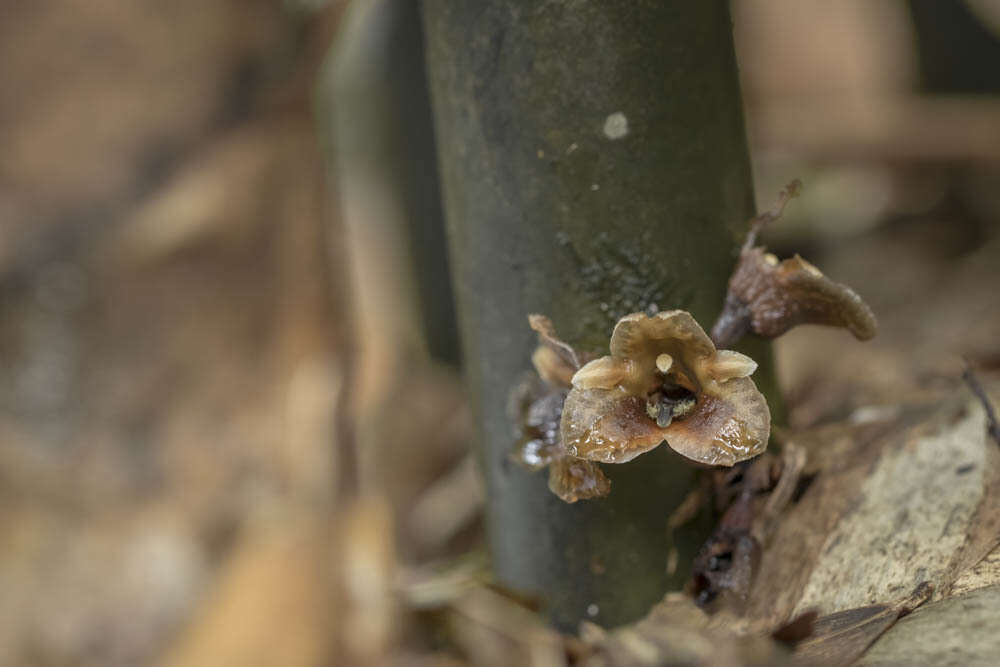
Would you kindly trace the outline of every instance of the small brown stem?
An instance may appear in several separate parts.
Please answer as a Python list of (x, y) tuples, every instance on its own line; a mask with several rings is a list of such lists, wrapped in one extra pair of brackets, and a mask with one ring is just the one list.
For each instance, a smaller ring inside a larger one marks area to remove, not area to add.
[(761, 230), (768, 224), (781, 217), (784, 209), (788, 202), (799, 195), (803, 186), (799, 179), (795, 179), (789, 183), (785, 187), (779, 194), (775, 204), (771, 209), (760, 214), (750, 221), (750, 230), (741, 249), (748, 250), (757, 244), (757, 238)]
[(711, 338), (718, 349), (730, 349), (751, 330), (751, 313), (749, 307), (730, 294), (726, 298), (723, 309), (712, 328)]
[[(732, 347), (751, 330), (751, 314), (748, 306), (741, 301), (730, 291), (727, 295), (723, 309), (713, 327), (711, 336), (717, 347), (725, 349)], [(750, 220), (747, 236), (741, 249), (740, 261), (744, 260), (745, 254), (757, 244), (758, 236), (762, 229), (768, 224), (779, 218), (788, 202), (800, 193), (802, 185), (800, 180), (794, 179), (779, 194), (774, 207)]]

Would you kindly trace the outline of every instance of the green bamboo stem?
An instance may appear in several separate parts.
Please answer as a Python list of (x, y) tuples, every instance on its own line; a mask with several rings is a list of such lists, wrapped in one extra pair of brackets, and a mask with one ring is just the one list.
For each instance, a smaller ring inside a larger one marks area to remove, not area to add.
[[(581, 618), (612, 626), (638, 618), (668, 590), (682, 586), (688, 564), (711, 526), (704, 517), (676, 535), (678, 570), (668, 576), (667, 518), (693, 486), (695, 469), (664, 446), (627, 464), (604, 467), (614, 486), (608, 498), (566, 505), (547, 490), (545, 477), (509, 465), (513, 431), (505, 410), (508, 393), (527, 369), (535, 340), (525, 318), (534, 311), (550, 315), (561, 335), (581, 351), (606, 354), (609, 335), (618, 316), (649, 308), (690, 310), (707, 331), (720, 310), (737, 243), (754, 208), (728, 7), (726, 2), (672, 3), (631, 0), (539, 3), (527, 0), (424, 0), (424, 13), (429, 73), (464, 356), (481, 434), (480, 452), (487, 482), (489, 532), (494, 568), (501, 583), (541, 595), (556, 626), (573, 630)], [(769, 348), (760, 345), (754, 355), (762, 365), (756, 376), (765, 393), (771, 388)]]

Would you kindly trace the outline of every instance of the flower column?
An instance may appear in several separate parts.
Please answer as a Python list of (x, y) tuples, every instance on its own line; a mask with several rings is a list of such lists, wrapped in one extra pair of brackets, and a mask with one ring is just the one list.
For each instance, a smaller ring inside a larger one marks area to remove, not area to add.
[[(683, 584), (692, 555), (710, 528), (701, 520), (677, 534), (677, 570), (669, 575), (667, 518), (691, 488), (694, 469), (664, 446), (628, 464), (605, 468), (615, 490), (609, 497), (566, 504), (548, 491), (545, 478), (508, 465), (515, 438), (507, 410), (508, 396), (529, 366), (535, 338), (525, 324), (528, 313), (547, 313), (565, 339), (584, 354), (605, 351), (615, 321), (630, 312), (685, 309), (707, 329), (721, 309), (739, 232), (752, 214), (752, 195), (727, 2), (669, 3), (626, 0), (539, 3), (527, 0), (424, 0), (429, 71), (464, 354), (481, 436), (479, 449), (487, 483), (490, 547), (500, 582), (541, 596), (557, 626), (574, 630), (580, 618), (612, 626), (638, 618), (667, 591)], [(767, 394), (769, 367), (766, 347), (749, 351), (762, 366), (756, 376)]]

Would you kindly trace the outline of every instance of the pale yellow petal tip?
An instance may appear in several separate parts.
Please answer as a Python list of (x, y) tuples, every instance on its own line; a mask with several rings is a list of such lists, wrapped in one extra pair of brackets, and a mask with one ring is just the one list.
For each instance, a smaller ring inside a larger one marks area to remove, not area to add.
[(605, 356), (587, 363), (574, 374), (571, 381), (573, 387), (584, 389), (609, 389), (618, 385), (628, 375), (628, 368), (627, 363), (617, 360), (609, 356)]
[(538, 333), (550, 333), (554, 330), (550, 319), (546, 316), (541, 314), (534, 313), (528, 315), (529, 326)]
[(738, 352), (727, 350), (719, 350), (713, 359), (709, 371), (712, 377), (719, 382), (724, 382), (731, 379), (749, 377), (757, 370), (759, 364), (751, 358)]
[(575, 369), (569, 364), (556, 352), (549, 347), (539, 346), (532, 355), (532, 363), (538, 374), (545, 382), (554, 387), (569, 387)]
[(825, 277), (821, 270), (814, 265), (803, 258), (796, 253), (791, 260), (786, 260), (791, 265), (802, 270), (816, 278), (823, 278)]

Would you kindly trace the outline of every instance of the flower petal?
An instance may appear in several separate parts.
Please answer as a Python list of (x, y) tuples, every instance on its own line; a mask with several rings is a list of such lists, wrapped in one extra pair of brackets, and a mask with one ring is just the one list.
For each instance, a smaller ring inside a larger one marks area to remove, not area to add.
[(568, 387), (570, 379), (580, 366), (580, 361), (573, 348), (557, 337), (552, 321), (546, 316), (539, 314), (532, 314), (528, 316), (530, 327), (538, 333), (539, 345), (532, 357), (532, 361), (540, 376), (550, 385)]
[(547, 384), (553, 387), (569, 387), (576, 368), (566, 362), (565, 358), (551, 348), (544, 345), (539, 345), (531, 356), (532, 363), (538, 374)]
[(675, 421), (664, 430), (668, 445), (683, 456), (705, 464), (730, 466), (760, 454), (766, 449), (770, 431), (770, 414), (764, 397), (749, 378), (734, 378), (720, 385), (717, 393), (706, 392), (699, 396), (694, 411), (681, 420)]
[(626, 360), (620, 360), (610, 356), (605, 356), (586, 363), (572, 378), (572, 386), (584, 389), (611, 389), (625, 381), (630, 376), (631, 364)]
[(607, 389), (585, 389), (573, 388), (567, 397), (563, 410), (561, 425), (562, 442), (568, 454), (585, 459), (607, 463), (624, 463), (647, 451), (651, 450), (663, 442), (665, 430), (660, 428), (647, 415), (645, 398), (628, 393), (621, 388)]
[(690, 349), (692, 354), (701, 355), (709, 355), (715, 352), (714, 345), (701, 327), (688, 312), (681, 310), (662, 311), (652, 316), (648, 316), (643, 313), (634, 313), (621, 319), (614, 329), (610, 344), (611, 355), (620, 358), (636, 359), (647, 356), (651, 341), (673, 340)]
[[(623, 463), (667, 441), (671, 448), (688, 458), (712, 465), (730, 465), (761, 453), (766, 448), (771, 417), (765, 400), (748, 376), (756, 370), (757, 363), (743, 354), (726, 350), (718, 351), (691, 315), (683, 311), (667, 311), (651, 317), (637, 312), (619, 321), (611, 340), (612, 356), (593, 361), (578, 372), (564, 406), (560, 428), (562, 443), (568, 455), (606, 463)], [(665, 378), (692, 393), (694, 408), (675, 419), (661, 419), (649, 411), (649, 401), (661, 397)]]
[(596, 463), (572, 457), (564, 457), (551, 462), (549, 474), (549, 489), (567, 503), (573, 503), (579, 500), (606, 496), (610, 491), (611, 483)]
[(790, 259), (783, 261), (774, 269), (778, 282), (785, 286), (786, 291), (797, 296), (796, 300), (800, 305), (800, 318), (803, 323), (819, 324), (844, 327), (850, 330), (853, 335), (860, 340), (870, 339), (876, 334), (877, 324), (874, 314), (858, 294), (846, 285), (830, 280), (815, 267), (797, 255)]
[(689, 313), (679, 310), (661, 312), (653, 316), (637, 313), (622, 318), (615, 327), (610, 344), (611, 356), (620, 361), (628, 361), (629, 375), (618, 383), (633, 394), (645, 394), (660, 382), (656, 360), (663, 354), (670, 355), (672, 362), (671, 368), (678, 379), (685, 379), (692, 391), (699, 389), (699, 368), (703, 361), (712, 357), (716, 351), (713, 343)]
[(753, 374), (758, 366), (757, 362), (747, 356), (737, 352), (728, 350), (719, 350), (707, 366), (707, 373), (718, 382), (725, 382), (730, 379), (747, 377)]

